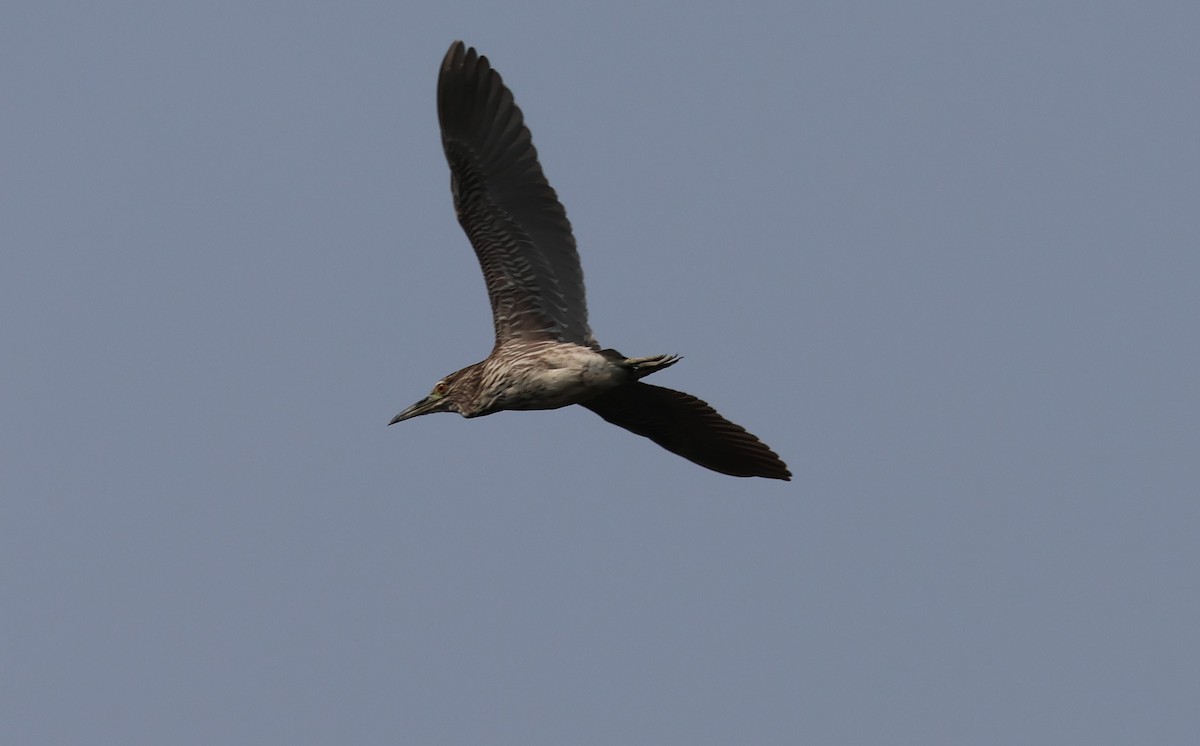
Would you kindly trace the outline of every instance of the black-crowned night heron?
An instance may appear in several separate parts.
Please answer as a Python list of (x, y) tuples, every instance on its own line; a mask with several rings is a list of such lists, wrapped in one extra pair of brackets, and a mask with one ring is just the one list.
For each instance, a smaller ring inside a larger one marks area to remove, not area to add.
[(703, 401), (684, 393), (643, 383), (639, 379), (674, 364), (679, 358), (670, 354), (632, 359), (597, 344), (588, 325), (583, 278), (576, 245), (565, 211), (543, 173), (522, 114), (509, 91), (486, 58), (456, 41), (445, 55), (438, 81), (438, 110), (443, 146), (451, 170), (451, 187), (458, 219), (475, 251), (482, 269), (493, 313), (495, 345), (487, 359), (457, 371), (437, 382), (429, 395), (394, 417), (390, 424), (428, 413), (454, 411), (469, 419), (505, 410), (553, 409), (579, 403), (611, 423), (653, 440), (664, 448), (711, 470), (734, 476), (790, 479), (791, 474), (776, 454), (754, 436), (721, 416)]

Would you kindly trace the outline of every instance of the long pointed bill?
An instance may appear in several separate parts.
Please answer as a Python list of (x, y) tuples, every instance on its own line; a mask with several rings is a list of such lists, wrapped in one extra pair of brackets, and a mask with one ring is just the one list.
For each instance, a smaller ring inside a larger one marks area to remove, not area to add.
[(435, 397), (429, 396), (414, 404), (398, 414), (388, 424), (393, 425), (408, 419), (422, 415), (440, 411), (439, 405), (443, 402), (441, 397)]

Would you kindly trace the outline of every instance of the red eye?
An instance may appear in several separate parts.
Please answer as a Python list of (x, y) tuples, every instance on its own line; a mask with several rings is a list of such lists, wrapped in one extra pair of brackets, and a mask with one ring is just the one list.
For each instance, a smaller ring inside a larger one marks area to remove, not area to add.
[(448, 388), (445, 382), (440, 382), (435, 385), (434, 392), (439, 395), (443, 395), (447, 392)]

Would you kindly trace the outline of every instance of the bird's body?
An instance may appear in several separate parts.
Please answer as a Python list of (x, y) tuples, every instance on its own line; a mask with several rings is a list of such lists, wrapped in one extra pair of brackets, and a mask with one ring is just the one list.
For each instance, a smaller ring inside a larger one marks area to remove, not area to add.
[(466, 417), (475, 417), (505, 410), (527, 410), (554, 409), (582, 402), (629, 380), (630, 372), (607, 356), (591, 348), (565, 342), (535, 341), (513, 343), (498, 348), (489, 358), (465, 370), (464, 375), (478, 375), (478, 394), (459, 411)]
[(472, 418), (506, 410), (553, 409), (580, 403), (610, 422), (644, 436), (702, 466), (731, 475), (788, 479), (792, 476), (778, 456), (747, 431), (720, 416), (703, 401), (679, 392), (639, 382), (643, 377), (674, 364), (679, 358), (670, 354), (632, 359), (597, 344), (588, 325), (582, 271), (572, 232), (564, 210), (542, 172), (527, 128), (510, 92), (485, 58), (455, 41), (443, 61), (438, 86), (438, 110), (444, 148), (451, 171), (451, 188), (459, 221), (475, 249), (491, 301), (496, 343), (487, 359), (444, 377), (427, 397), (394, 417), (391, 424), (424, 414), (451, 410)]
[(624, 382), (626, 378), (622, 369), (596, 350), (571, 343), (541, 341), (512, 345), (499, 351), (499, 356), (483, 361), (481, 378), (488, 406), (483, 413), (505, 410), (524, 410), (553, 409), (578, 403)]

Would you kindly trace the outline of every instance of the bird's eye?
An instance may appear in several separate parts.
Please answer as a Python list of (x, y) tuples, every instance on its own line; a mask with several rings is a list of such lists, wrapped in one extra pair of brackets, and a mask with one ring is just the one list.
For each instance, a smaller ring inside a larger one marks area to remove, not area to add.
[(434, 388), (434, 393), (438, 395), (445, 395), (448, 389), (446, 382), (438, 382)]

